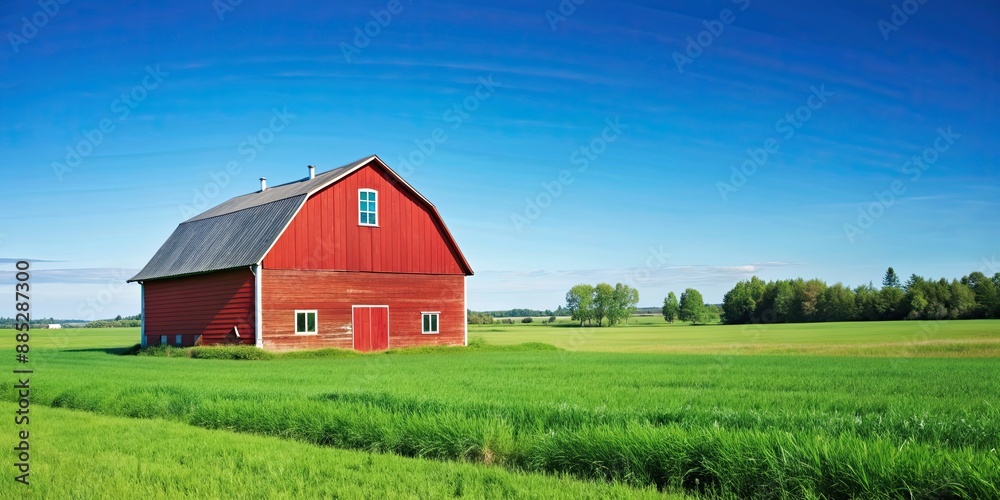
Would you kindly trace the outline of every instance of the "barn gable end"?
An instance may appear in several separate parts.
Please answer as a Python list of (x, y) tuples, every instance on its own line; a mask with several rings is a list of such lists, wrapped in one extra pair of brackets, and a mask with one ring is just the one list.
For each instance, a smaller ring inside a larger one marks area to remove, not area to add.
[[(406, 188), (378, 162), (373, 161), (313, 195), (303, 205), (262, 261), (265, 269), (319, 269), (349, 271), (465, 275), (465, 261), (435, 210), (418, 195)], [(371, 190), (377, 193), (378, 226), (358, 225), (359, 190)]]

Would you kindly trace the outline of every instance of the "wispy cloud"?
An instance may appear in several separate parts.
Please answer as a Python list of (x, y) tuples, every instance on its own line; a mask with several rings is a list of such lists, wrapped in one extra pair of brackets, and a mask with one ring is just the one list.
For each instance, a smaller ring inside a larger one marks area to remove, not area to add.
[[(61, 269), (31, 270), (31, 282), (40, 283), (87, 284), (116, 282), (123, 282), (138, 273), (138, 269), (110, 268), (69, 268)], [(0, 283), (15, 283), (15, 272), (0, 272)]]
[(0, 265), (5, 264), (15, 264), (18, 262), (26, 260), (32, 263), (47, 263), (64, 262), (66, 261), (48, 260), (39, 259), (21, 258), (4, 258), (0, 257)]

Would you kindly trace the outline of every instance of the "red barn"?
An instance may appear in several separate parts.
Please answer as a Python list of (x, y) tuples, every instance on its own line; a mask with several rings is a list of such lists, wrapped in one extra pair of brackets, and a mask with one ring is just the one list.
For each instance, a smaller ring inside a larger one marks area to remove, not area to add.
[(380, 159), (373, 156), (318, 175), (311, 166), (305, 179), (268, 188), (263, 178), (261, 191), (233, 198), (180, 224), (151, 260), (131, 281), (142, 284), (142, 345), (170, 344), (180, 346), (243, 343), (273, 350), (339, 348), (365, 351), (433, 344), (465, 345), (467, 341), (465, 279), (474, 273), (433, 205)]

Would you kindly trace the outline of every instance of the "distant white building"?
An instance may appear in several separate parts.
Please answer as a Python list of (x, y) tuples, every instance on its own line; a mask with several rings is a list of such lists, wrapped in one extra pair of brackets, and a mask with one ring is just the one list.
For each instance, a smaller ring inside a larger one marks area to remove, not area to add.
[(47, 327), (49, 329), (61, 329), (63, 325), (59, 324), (48, 324)]

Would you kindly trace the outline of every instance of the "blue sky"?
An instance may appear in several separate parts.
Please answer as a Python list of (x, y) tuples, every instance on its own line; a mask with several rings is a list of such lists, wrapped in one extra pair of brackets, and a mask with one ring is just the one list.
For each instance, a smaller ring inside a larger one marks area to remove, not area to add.
[[(721, 0), (706, 2), (445, 2), (296, 2), (294, 8), (248, 1), (138, 2), (112, 6), (67, 0), (5, 2), (0, 9), (0, 133), (5, 209), (0, 216), (0, 280), (10, 284), (14, 258), (34, 259), (36, 316), (103, 317), (139, 312), (139, 286), (120, 283), (144, 264), (188, 213), (257, 189), (262, 175), (273, 184), (303, 177), (307, 163), (324, 170), (376, 153), (436, 204), (478, 274), (469, 280), (470, 308), (558, 307), (568, 287), (580, 282), (627, 281), (641, 291), (641, 305), (659, 305), (668, 291), (695, 287), (714, 303), (741, 278), (814, 277), (856, 285), (879, 280), (887, 265), (904, 274), (957, 277), (975, 270), (995, 272), (1000, 246), (998, 148), (1000, 13), (991, 2), (805, 1)], [(9, 301), (0, 304), (0, 316), (13, 313)]]

